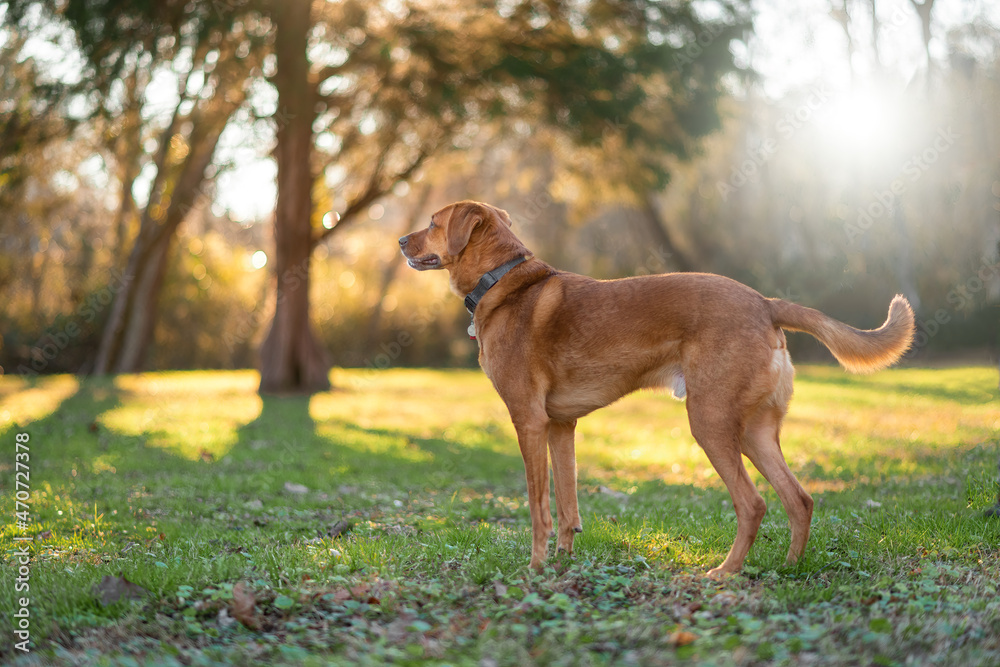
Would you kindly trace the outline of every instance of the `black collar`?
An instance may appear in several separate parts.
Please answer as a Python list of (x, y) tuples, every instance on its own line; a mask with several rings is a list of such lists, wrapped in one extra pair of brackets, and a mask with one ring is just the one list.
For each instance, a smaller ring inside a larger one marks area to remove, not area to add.
[(516, 266), (526, 261), (528, 259), (522, 255), (494, 269), (482, 276), (474, 290), (466, 296), (465, 301), (466, 307), (470, 314), (474, 314), (475, 309), (479, 302), (489, 289), (493, 287), (503, 276)]

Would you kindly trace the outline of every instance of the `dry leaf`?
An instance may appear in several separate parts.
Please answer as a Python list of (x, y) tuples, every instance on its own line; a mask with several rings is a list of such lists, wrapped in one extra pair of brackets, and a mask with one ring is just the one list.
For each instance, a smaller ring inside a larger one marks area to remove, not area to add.
[(132, 582), (121, 576), (115, 577), (109, 575), (105, 575), (99, 584), (95, 585), (93, 592), (103, 606), (109, 606), (117, 602), (123, 598), (127, 600), (132, 599), (141, 599), (149, 593), (146, 589)]
[(308, 492), (308, 488), (303, 485), (291, 482), (284, 482), (284, 491), (295, 494), (304, 494)]
[(697, 638), (696, 634), (686, 631), (676, 631), (670, 635), (669, 641), (672, 646), (677, 647), (686, 646), (692, 644)]
[(255, 599), (253, 595), (244, 584), (243, 582), (238, 582), (233, 589), (233, 599), (230, 606), (230, 615), (250, 630), (260, 630), (260, 623), (256, 616), (255, 607)]

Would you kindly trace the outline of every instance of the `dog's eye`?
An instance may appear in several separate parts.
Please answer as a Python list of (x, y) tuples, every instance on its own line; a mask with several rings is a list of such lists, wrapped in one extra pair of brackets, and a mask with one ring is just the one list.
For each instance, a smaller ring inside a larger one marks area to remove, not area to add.
[(436, 227), (436, 225), (434, 221), (432, 219), (429, 225), (429, 229), (432, 229)]

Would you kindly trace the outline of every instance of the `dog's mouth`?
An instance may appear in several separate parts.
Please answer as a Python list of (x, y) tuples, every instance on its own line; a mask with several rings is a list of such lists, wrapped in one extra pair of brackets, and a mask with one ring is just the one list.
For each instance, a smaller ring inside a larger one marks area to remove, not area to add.
[(412, 268), (420, 271), (440, 268), (441, 260), (438, 255), (431, 254), (423, 257), (415, 258), (407, 257), (407, 263)]

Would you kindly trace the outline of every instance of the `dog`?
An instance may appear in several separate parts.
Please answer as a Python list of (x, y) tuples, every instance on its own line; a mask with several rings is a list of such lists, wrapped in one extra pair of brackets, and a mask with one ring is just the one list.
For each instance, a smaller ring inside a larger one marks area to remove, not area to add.
[(738, 518), (735, 540), (723, 563), (707, 572), (712, 577), (740, 572), (767, 509), (741, 459), (745, 454), (776, 491), (790, 521), (791, 541), (785, 565), (794, 565), (803, 554), (809, 537), (814, 502), (790, 470), (779, 446), (779, 433), (793, 390), (793, 370), (783, 330), (807, 332), (823, 343), (849, 372), (868, 373), (892, 365), (911, 346), (915, 320), (908, 301), (899, 294), (891, 302), (887, 320), (879, 329), (860, 331), (810, 308), (766, 297), (737, 281), (707, 273), (673, 273), (605, 281), (558, 270), (534, 257), (513, 232), (508, 212), (484, 203), (462, 200), (433, 213), (429, 226), (399, 239), (400, 248), (411, 269), (448, 271), (451, 290), (464, 299), (473, 319), (469, 332), (478, 340), (480, 365), (509, 410), (525, 467), (532, 531), (530, 568), (543, 568), (553, 527), (550, 513), (548, 459), (551, 453), (558, 525), (556, 551), (572, 554), (575, 534), (583, 531), (578, 508), (574, 431), (578, 419), (640, 388), (665, 388), (686, 402), (691, 431), (729, 491)]

